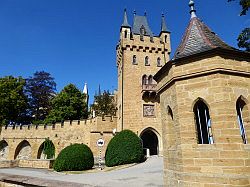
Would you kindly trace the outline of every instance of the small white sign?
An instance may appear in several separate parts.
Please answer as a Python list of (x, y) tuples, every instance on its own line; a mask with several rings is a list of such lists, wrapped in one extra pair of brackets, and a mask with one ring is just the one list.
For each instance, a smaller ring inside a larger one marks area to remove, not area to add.
[(97, 146), (100, 147), (104, 146), (104, 140), (101, 138), (97, 140)]

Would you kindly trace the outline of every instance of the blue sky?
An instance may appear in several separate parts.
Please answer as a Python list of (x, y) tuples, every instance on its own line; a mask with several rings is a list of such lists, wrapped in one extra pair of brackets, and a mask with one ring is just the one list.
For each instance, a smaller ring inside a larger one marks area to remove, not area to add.
[[(184, 32), (190, 18), (189, 13), (188, 0), (120, 0), (91, 1), (77, 0), (0, 0), (0, 77), (8, 75), (28, 77), (32, 75), (35, 71), (39, 71), (43, 70), (49, 72), (55, 79), (58, 91), (68, 84), (72, 83), (82, 90), (85, 82), (89, 83), (88, 84), (91, 100), (100, 83), (102, 90), (112, 90), (117, 88), (116, 56), (115, 48), (119, 38), (119, 31), (123, 16), (123, 11), (126, 6), (129, 21), (132, 25), (133, 13), (135, 9), (138, 15), (143, 15), (146, 9), (149, 24), (152, 31), (157, 35), (160, 30), (161, 13), (164, 12), (168, 28), (171, 32), (172, 51), (174, 52), (178, 45)], [(242, 28), (250, 26), (250, 15), (239, 17), (240, 7), (237, 2), (228, 3), (227, 0), (196, 0), (195, 5), (197, 12), (197, 16), (201, 19), (227, 43), (237, 48), (237, 43), (236, 39)]]

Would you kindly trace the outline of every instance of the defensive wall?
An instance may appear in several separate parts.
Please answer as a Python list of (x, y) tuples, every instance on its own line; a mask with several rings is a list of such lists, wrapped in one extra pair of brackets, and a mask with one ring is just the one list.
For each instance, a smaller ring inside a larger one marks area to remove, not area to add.
[[(44, 156), (42, 152), (43, 148), (43, 143), (45, 140), (47, 138), (52, 141), (55, 147), (55, 157), (59, 154), (62, 149), (71, 144), (78, 143), (82, 143), (88, 145), (92, 151), (95, 156), (99, 156), (99, 149), (96, 144), (97, 140), (101, 138), (106, 142), (102, 148), (102, 156), (104, 157), (106, 148), (108, 143), (113, 136), (113, 129), (115, 129), (117, 124), (117, 118), (112, 116), (106, 116), (104, 117), (98, 117), (91, 119), (75, 121), (65, 121), (62, 123), (58, 123), (51, 125), (40, 125), (18, 126), (10, 126), (2, 127), (0, 137), (0, 160), (1, 162), (0, 167), (4, 167), (14, 165), (14, 166), (18, 165), (22, 167), (28, 166), (35, 167), (35, 166), (44, 168), (50, 165), (50, 161), (44, 162), (38, 161), (34, 161), (38, 159), (44, 160)], [(14, 160), (19, 160), (18, 162), (14, 162)], [(31, 162), (27, 162), (28, 159)], [(6, 162), (11, 161), (13, 162)]]

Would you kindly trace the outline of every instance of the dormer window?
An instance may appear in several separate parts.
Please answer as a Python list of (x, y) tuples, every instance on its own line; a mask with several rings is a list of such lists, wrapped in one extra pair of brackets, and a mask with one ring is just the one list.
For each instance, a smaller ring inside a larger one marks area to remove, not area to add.
[(146, 34), (145, 27), (142, 25), (140, 29), (140, 34), (144, 36)]

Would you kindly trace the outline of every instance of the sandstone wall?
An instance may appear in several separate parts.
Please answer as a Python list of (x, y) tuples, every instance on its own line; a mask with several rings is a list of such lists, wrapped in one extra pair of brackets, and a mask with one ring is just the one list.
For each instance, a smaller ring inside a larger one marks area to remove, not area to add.
[[(246, 103), (243, 116), (246, 133), (249, 143), (250, 129), (250, 107), (249, 103), (250, 99), (250, 63), (243, 59), (237, 58), (233, 60), (217, 56), (200, 59), (193, 59), (180, 64), (174, 64), (170, 70), (166, 72), (158, 86), (159, 92), (161, 92), (161, 104), (163, 123), (164, 146), (165, 184), (168, 186), (242, 186), (246, 187), (250, 185), (250, 148), (249, 144), (243, 144), (237, 119), (236, 104), (239, 97), (243, 98)], [(195, 104), (201, 98), (208, 106), (212, 124), (212, 132), (214, 140), (214, 144), (197, 144), (197, 132), (193, 109)], [(173, 122), (167, 120), (169, 115), (167, 106), (172, 107), (173, 113)], [(174, 124), (175, 136), (171, 136), (172, 126)]]
[[(58, 123), (52, 126), (51, 125), (47, 126), (43, 125), (36, 126), (10, 127), (3, 127), (0, 135), (0, 143), (6, 142), (8, 146), (0, 150), (2, 160), (26, 159), (37, 159), (40, 146), (42, 145), (46, 138), (49, 138), (53, 143), (55, 147), (56, 157), (62, 149), (67, 146), (74, 143), (83, 143), (89, 146), (93, 152), (94, 156), (98, 156), (99, 152), (97, 148), (96, 141), (100, 138), (98, 137), (103, 137), (106, 141), (106, 145), (113, 136), (112, 131), (116, 126), (117, 122), (116, 117), (107, 117), (101, 118), (103, 117), (97, 117), (93, 119), (81, 121), (66, 121), (62, 124)], [(104, 147), (104, 153), (106, 148)]]

